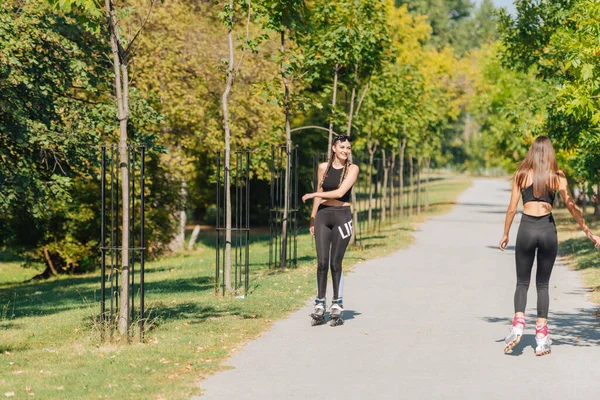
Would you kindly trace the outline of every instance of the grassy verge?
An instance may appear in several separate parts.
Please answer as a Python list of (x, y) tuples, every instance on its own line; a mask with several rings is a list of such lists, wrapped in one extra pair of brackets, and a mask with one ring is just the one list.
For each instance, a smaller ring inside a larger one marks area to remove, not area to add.
[[(553, 210), (557, 226), (559, 238), (559, 253), (571, 268), (582, 272), (583, 285), (591, 290), (590, 299), (600, 305), (600, 251), (596, 250), (591, 242), (583, 233), (568, 211), (567, 209)], [(586, 216), (586, 222), (593, 232), (597, 234), (600, 232), (600, 220)]]
[[(25, 277), (14, 264), (0, 263), (5, 275), (0, 283), (0, 394), (14, 394), (14, 398), (28, 398), (33, 394), (39, 398), (75, 399), (88, 398), (134, 398), (173, 399), (186, 398), (199, 393), (198, 382), (201, 378), (222, 369), (227, 356), (239, 351), (241, 345), (257, 337), (275, 321), (304, 305), (314, 293), (315, 266), (316, 262), (313, 241), (306, 229), (298, 238), (299, 268), (284, 270), (270, 270), (265, 267), (268, 259), (268, 237), (255, 237), (251, 245), (251, 267), (250, 294), (244, 299), (214, 296), (214, 249), (205, 243), (192, 252), (165, 258), (147, 265), (147, 304), (150, 314), (150, 328), (143, 343), (100, 342), (96, 320), (98, 313), (99, 278), (97, 274), (57, 277), (44, 282), (14, 283)], [(470, 185), (470, 178), (444, 176), (432, 183), (430, 191), (431, 208), (420, 215), (381, 227), (381, 231), (363, 235), (363, 249), (350, 249), (346, 254), (344, 266), (349, 271), (358, 262), (387, 254), (410, 244), (415, 225), (431, 215), (448, 211), (460, 193)]]

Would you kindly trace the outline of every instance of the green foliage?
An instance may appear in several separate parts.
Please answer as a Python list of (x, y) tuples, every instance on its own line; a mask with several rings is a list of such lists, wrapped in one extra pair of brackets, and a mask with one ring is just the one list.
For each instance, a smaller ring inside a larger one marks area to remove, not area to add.
[(496, 32), (495, 20), (496, 12), (492, 0), (485, 0), (476, 8), (473, 1), (468, 0), (395, 0), (396, 6), (407, 5), (409, 11), (415, 15), (426, 15), (432, 29), (431, 42), (438, 50), (450, 45), (460, 54), (464, 54), (471, 50), (479, 47), (495, 38)]
[(557, 147), (567, 155), (568, 168), (574, 172), (576, 180), (597, 182), (600, 178), (600, 106), (597, 100), (600, 95), (600, 74), (596, 66), (599, 50), (600, 29), (597, 24), (600, 17), (600, 3), (588, 0), (534, 1), (533, 2), (521, 0), (515, 3), (519, 14), (517, 19), (505, 14), (501, 19), (502, 38), (505, 45), (504, 60), (519, 69), (525, 71), (531, 70), (537, 78), (551, 86), (554, 93), (554, 100), (548, 104), (545, 128)]
[[(0, 70), (3, 78), (0, 82), (0, 151), (3, 167), (0, 172), (0, 245), (26, 256), (28, 262), (47, 261), (42, 250), (46, 249), (56, 268), (80, 272), (94, 269), (98, 263), (98, 246), (100, 226), (99, 165), (100, 143), (113, 141), (116, 137), (115, 105), (111, 96), (110, 64), (105, 56), (110, 51), (105, 36), (81, 23), (81, 13), (77, 7), (67, 12), (57, 10), (42, 1), (14, 2), (1, 3), (0, 24)], [(155, 243), (167, 243), (173, 230), (171, 217), (178, 202), (172, 191), (170, 174), (156, 161), (161, 148), (155, 145), (161, 118), (133, 88), (130, 94), (130, 133), (133, 143), (150, 146), (147, 173), (148, 198), (156, 205), (148, 212), (147, 235), (152, 249), (161, 250)]]
[(548, 85), (536, 79), (533, 72), (528, 73), (511, 70), (503, 66), (500, 57), (504, 49), (499, 43), (482, 49), (477, 56), (480, 72), (474, 83), (474, 92), (470, 102), (470, 111), (474, 119), (478, 124), (481, 135), (473, 138), (472, 150), (479, 152), (480, 162), (468, 166), (473, 169), (502, 167), (507, 171), (514, 171), (519, 161), (523, 159), (528, 147), (536, 136), (545, 132), (544, 123), (546, 116), (546, 109), (551, 99)]

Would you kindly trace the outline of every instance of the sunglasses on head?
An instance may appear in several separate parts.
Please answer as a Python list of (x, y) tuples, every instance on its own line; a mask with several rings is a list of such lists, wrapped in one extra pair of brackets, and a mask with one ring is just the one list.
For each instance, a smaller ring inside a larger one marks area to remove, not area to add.
[(339, 142), (337, 141), (343, 142), (345, 141), (352, 142), (352, 140), (350, 136), (344, 135), (338, 135), (334, 137), (333, 143)]

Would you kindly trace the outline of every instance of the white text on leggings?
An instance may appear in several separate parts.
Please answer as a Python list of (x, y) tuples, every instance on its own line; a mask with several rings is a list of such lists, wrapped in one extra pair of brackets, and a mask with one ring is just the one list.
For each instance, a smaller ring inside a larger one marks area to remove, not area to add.
[(342, 225), (345, 227), (346, 233), (342, 230), (342, 226), (338, 226), (342, 239), (345, 239), (351, 236), (352, 232), (352, 220), (351, 220)]

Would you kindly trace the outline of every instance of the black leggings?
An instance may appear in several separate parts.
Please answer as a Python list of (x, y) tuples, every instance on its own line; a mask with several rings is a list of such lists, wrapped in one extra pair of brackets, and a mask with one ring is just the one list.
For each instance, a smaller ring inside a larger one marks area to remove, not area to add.
[(352, 215), (349, 207), (340, 206), (339, 207), (320, 205), (317, 212), (314, 223), (314, 228), (318, 261), (317, 278), (317, 297), (322, 300), (326, 295), (327, 278), (330, 265), (333, 284), (333, 300), (337, 300), (342, 297), (343, 287), (340, 283), (342, 279), (342, 261), (352, 233)]
[(549, 282), (554, 263), (557, 255), (558, 244), (556, 228), (552, 214), (539, 217), (523, 214), (519, 228), (516, 243), (516, 261), (517, 283), (514, 299), (515, 312), (525, 312), (527, 296), (534, 259), (537, 250), (537, 270), (536, 277), (537, 299), (537, 318), (547, 318), (549, 306)]

